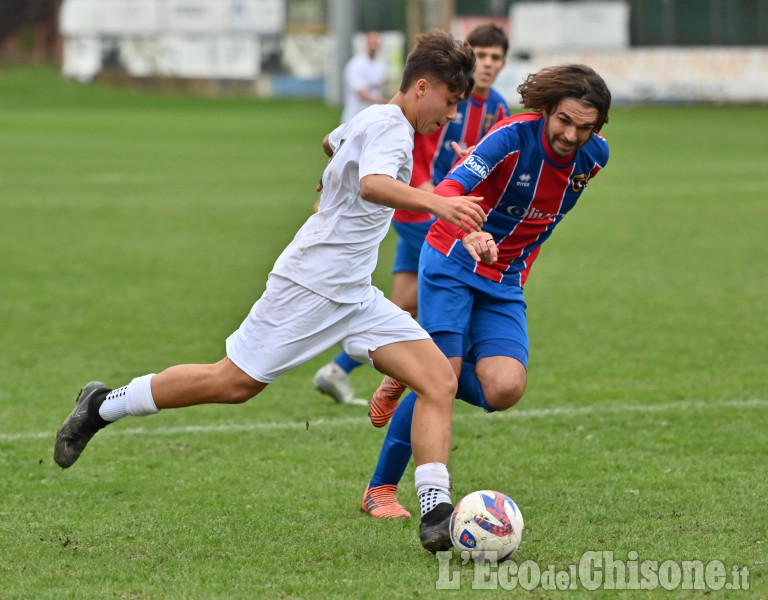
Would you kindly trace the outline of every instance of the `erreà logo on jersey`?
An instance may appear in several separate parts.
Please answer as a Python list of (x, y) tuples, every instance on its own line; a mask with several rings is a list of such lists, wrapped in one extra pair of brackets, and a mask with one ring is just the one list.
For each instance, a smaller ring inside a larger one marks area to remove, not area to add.
[(481, 178), (484, 179), (488, 176), (490, 170), (486, 163), (480, 158), (474, 155), (470, 154), (462, 164), (464, 166)]

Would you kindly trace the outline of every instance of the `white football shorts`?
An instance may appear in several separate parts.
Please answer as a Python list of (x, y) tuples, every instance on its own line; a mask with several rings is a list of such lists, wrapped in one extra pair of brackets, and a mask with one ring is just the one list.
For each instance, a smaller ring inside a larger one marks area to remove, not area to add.
[(338, 343), (354, 360), (374, 366), (368, 353), (390, 343), (428, 339), (428, 335), (411, 315), (388, 300), (379, 289), (372, 286), (364, 301), (357, 303), (338, 303), (315, 293), (285, 278), (273, 274), (268, 278), (265, 292), (253, 306), (249, 314), (237, 330), (226, 339), (226, 352), (231, 361), (252, 378), (263, 383), (270, 383), (283, 373), (315, 357)]

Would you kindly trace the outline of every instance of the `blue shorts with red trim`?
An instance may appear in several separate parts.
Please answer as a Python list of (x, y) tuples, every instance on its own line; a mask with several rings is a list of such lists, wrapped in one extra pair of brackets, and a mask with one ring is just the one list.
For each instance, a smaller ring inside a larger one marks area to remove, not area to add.
[(426, 331), (440, 340), (441, 350), (448, 356), (463, 356), (472, 362), (488, 356), (509, 356), (519, 361), (527, 368), (529, 345), (525, 302), (522, 288), (506, 284), (501, 284), (476, 274), (433, 248), (428, 244), (424, 244), (421, 253), (418, 284), (418, 308), (419, 322)]

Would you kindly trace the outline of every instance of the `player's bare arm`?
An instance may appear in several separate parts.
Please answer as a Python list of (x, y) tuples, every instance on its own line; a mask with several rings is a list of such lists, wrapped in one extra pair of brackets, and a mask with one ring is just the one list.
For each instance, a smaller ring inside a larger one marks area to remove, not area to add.
[(362, 100), (374, 104), (382, 104), (387, 102), (388, 100), (378, 95), (371, 94), (366, 89), (361, 89), (356, 91), (356, 95)]
[(415, 210), (431, 212), (446, 221), (456, 225), (467, 233), (480, 230), (487, 217), (479, 204), (484, 199), (479, 197), (461, 196), (442, 197), (419, 189), (414, 188), (389, 176), (381, 174), (363, 176), (360, 182), (361, 197), (368, 201), (398, 209)]
[(430, 181), (426, 181), (416, 186), (416, 187), (427, 192), (432, 193), (436, 186)]

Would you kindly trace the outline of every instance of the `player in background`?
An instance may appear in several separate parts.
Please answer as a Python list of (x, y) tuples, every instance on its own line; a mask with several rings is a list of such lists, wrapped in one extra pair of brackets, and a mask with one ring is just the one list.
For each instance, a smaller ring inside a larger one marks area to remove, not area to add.
[(375, 104), (382, 104), (388, 101), (385, 95), (388, 71), (387, 65), (383, 61), (376, 59), (381, 46), (381, 33), (369, 30), (366, 34), (366, 52), (352, 57), (347, 63), (343, 71), (344, 103), (342, 112), (341, 123), (346, 122), (363, 109)]
[[(508, 49), (508, 39), (503, 30), (495, 24), (483, 24), (473, 29), (466, 39), (476, 54), (475, 86), (472, 95), (458, 107), (458, 118), (430, 135), (416, 134), (414, 144), (414, 163), (411, 186), (431, 192), (456, 162), (457, 156), (454, 144), (463, 149), (473, 146), (500, 120), (508, 115), (507, 102), (492, 86), (503, 67)], [(436, 216), (422, 211), (396, 210), (393, 219), (393, 226), (399, 235), (393, 267), (393, 285), (390, 299), (397, 305), (417, 317), (417, 275), (419, 255), (423, 241)], [(341, 351), (334, 359), (319, 369), (313, 377), (313, 384), (318, 390), (331, 396), (339, 403), (368, 405), (368, 401), (356, 398), (353, 385), (349, 379), (349, 373), (362, 364)], [(373, 423), (382, 426), (389, 420), (403, 391), (399, 382), (386, 377), (371, 400), (371, 416)]]
[(417, 469), (415, 483), (422, 502), (421, 543), (431, 552), (443, 548), (449, 539), (448, 520), (452, 510), (447, 466), (450, 447), (452, 406), (457, 384), (451, 365), (422, 328), (370, 283), (380, 242), (386, 235), (395, 207), (429, 211), (468, 231), (479, 230), (486, 217), (476, 198), (460, 197), (448, 199), (410, 187), (413, 137), (415, 130), (427, 135), (457, 117), (457, 104), (472, 92), (475, 58), (470, 46), (439, 30), (420, 36), (405, 65), (400, 90), (388, 104), (369, 107), (330, 133), (323, 140), (323, 149), (330, 158), (322, 177), (322, 194), (318, 213), (312, 214), (278, 258), (267, 280), (265, 291), (240, 326), (226, 341), (226, 356), (217, 363), (180, 365), (132, 379), (127, 385), (114, 390), (95, 380), (82, 388), (74, 408), (56, 433), (54, 459), (63, 469), (72, 466), (97, 431), (123, 417), (155, 414), (160, 410), (209, 403), (242, 403), (258, 394), (283, 373), (337, 344), (355, 357), (400, 380), (419, 393), (414, 412), (412, 439)]
[[(500, 122), (439, 184), (434, 193), (449, 196), (465, 194), (482, 196), (487, 218), (482, 231), (467, 233), (439, 218), (430, 230), (421, 253), (419, 276), (419, 320), (451, 362), (458, 379), (458, 398), (490, 412), (509, 409), (519, 401), (526, 387), (529, 344), (523, 286), (540, 248), (608, 160), (608, 144), (599, 132), (608, 119), (611, 95), (602, 77), (585, 65), (566, 65), (547, 68), (529, 76), (518, 88), (523, 107), (533, 111), (512, 116)], [(408, 513), (394, 495), (411, 456), (410, 423), (415, 396), (409, 392), (395, 409), (374, 474), (364, 495), (363, 510), (378, 518), (407, 517)], [(377, 511), (369, 510), (367, 500), (371, 498), (387, 499), (388, 503), (378, 502)]]

